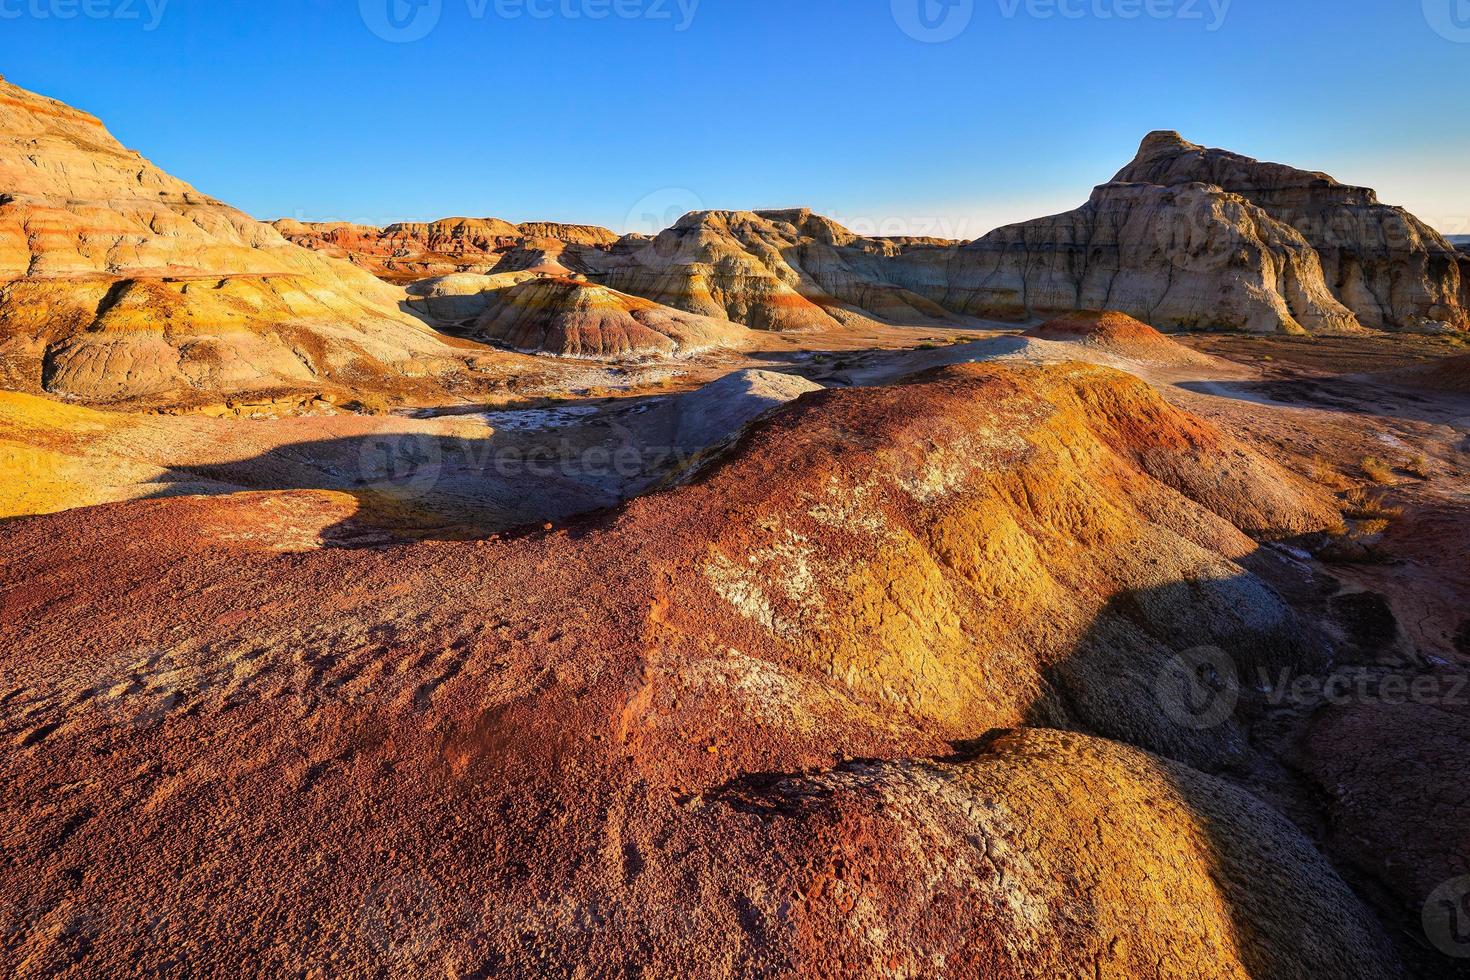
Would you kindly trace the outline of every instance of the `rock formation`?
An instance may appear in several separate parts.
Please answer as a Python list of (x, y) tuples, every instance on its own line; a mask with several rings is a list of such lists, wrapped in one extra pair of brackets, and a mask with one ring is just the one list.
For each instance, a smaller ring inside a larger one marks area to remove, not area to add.
[[(1322, 528), (1336, 516), (1324, 496), (1126, 374), (1074, 365), (957, 367), (892, 388), (812, 392), (760, 424), (694, 481), (557, 533), (374, 550), (279, 554), (268, 542), (285, 509), (292, 535), (345, 520), (342, 502), (314, 493), (167, 499), (101, 508), (9, 525), (0, 570), (0, 622), (12, 650), (0, 712), (0, 821), (8, 830), (0, 969), (65, 976), (173, 968), (216, 974), (245, 959), (270, 973), (330, 962), (334, 973), (802, 975), (1152, 976), (1395, 977), (1400, 969), (1381, 927), (1296, 828), (1223, 776), (1254, 752), (1234, 724), (1193, 725), (1164, 678), (1181, 638), (1269, 666), (1312, 664), (1319, 651), (1279, 595), (1246, 568), (1260, 536)], [(105, 583), (86, 556), (110, 555)]]
[(861, 238), (806, 209), (781, 211), (692, 213), (651, 240), (629, 237), (607, 252), (581, 255), (582, 270), (613, 288), (705, 316), (729, 319), (760, 330), (801, 331), (836, 327), (874, 318), (891, 322), (925, 324), (947, 317), (946, 310), (883, 279), (884, 262), (905, 247), (888, 240)]
[(1381, 204), (1373, 189), (1343, 185), (1326, 174), (1299, 170), (1285, 165), (1259, 162), (1235, 153), (1194, 145), (1173, 132), (1158, 132), (1146, 138), (1137, 157), (1114, 181), (1175, 187), (1199, 183), (1214, 186), (1249, 200), (1277, 221), (1299, 232), (1319, 255), (1329, 290), (1369, 329), (1411, 330), (1470, 329), (1470, 282), (1465, 281), (1454, 245), (1404, 209)]
[(562, 277), (540, 277), (485, 294), (486, 308), (473, 328), (474, 335), (524, 351), (549, 353), (567, 357), (622, 358), (652, 356), (685, 356), (718, 347), (740, 346), (745, 340), (746, 329), (728, 321), (690, 314), (588, 282)]
[(1117, 309), (1156, 325), (1177, 328), (1228, 328), (1259, 332), (1353, 333), (1364, 328), (1433, 331), (1470, 328), (1465, 281), (1453, 248), (1439, 235), (1401, 209), (1380, 205), (1371, 190), (1342, 186), (1329, 177), (1196, 146), (1172, 132), (1148, 135), (1136, 158), (1077, 211), (1002, 228), (960, 249), (911, 250), (898, 263), (909, 267), (896, 281), (956, 311), (1011, 320), (1089, 308)]
[(630, 237), (609, 248), (577, 254), (568, 265), (622, 291), (708, 316), (725, 317), (758, 329), (797, 330), (828, 328), (866, 318), (899, 323), (920, 323), (961, 315), (1015, 321), (1089, 309), (1116, 309), (1161, 327), (1349, 335), (1368, 329), (1431, 331), (1470, 329), (1470, 262), (1441, 236), (1402, 209), (1381, 205), (1372, 190), (1343, 186), (1329, 177), (1193, 145), (1172, 132), (1146, 137), (1137, 158), (1078, 210), (1003, 228), (967, 245), (908, 239), (866, 239), (806, 210), (693, 213), (653, 239)]
[(352, 262), (390, 282), (401, 283), (459, 273), (485, 274), (500, 271), (515, 271), (528, 266), (502, 267), (506, 256), (529, 245), (558, 250), (568, 245), (604, 249), (618, 240), (617, 234), (599, 227), (534, 221), (517, 225), (495, 218), (448, 218), (430, 222), (401, 222), (382, 228), (336, 222), (303, 222), (284, 218), (273, 224), (290, 242)]
[(1086, 349), (1146, 363), (1173, 366), (1217, 367), (1220, 363), (1206, 355), (1200, 354), (1160, 333), (1152, 327), (1124, 314), (1114, 311), (1082, 311), (1052, 320), (1027, 332), (1025, 337), (1058, 342), (1078, 344)]
[(324, 258), (289, 244), (274, 229), (193, 189), (124, 148), (91, 116), (0, 80), (0, 379), (7, 387), (96, 403), (179, 403), (234, 394), (336, 384), (366, 391), (454, 367), (456, 355), (419, 321), (399, 311), (394, 290), (347, 264)]

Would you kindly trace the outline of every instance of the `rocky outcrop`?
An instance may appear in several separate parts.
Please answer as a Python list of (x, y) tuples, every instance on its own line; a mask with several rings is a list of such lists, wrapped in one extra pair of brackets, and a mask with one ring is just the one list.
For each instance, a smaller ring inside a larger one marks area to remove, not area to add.
[(582, 269), (610, 287), (704, 316), (729, 319), (759, 330), (804, 331), (837, 327), (874, 319), (892, 322), (926, 324), (948, 315), (941, 307), (884, 280), (885, 260), (902, 252), (905, 246), (889, 240), (860, 238), (830, 220), (800, 209), (783, 211), (693, 212), (651, 240), (629, 236), (605, 254), (591, 253), (580, 256)]
[(316, 223), (282, 219), (273, 224), (282, 235), (298, 245), (350, 261), (389, 282), (401, 283), (462, 273), (479, 274), (522, 270), (538, 264), (516, 253), (529, 249), (558, 253), (568, 246), (602, 250), (617, 241), (619, 236), (603, 227), (532, 221), (518, 225), (496, 218), (448, 218), (430, 222), (402, 222), (382, 228), (331, 222)]
[(1321, 494), (1126, 374), (1075, 365), (957, 367), (894, 388), (814, 391), (757, 425), (692, 481), (557, 532), (379, 549), (277, 552), (263, 542), (284, 518), (297, 539), (350, 514), (353, 502), (305, 493), (152, 500), (79, 512), (7, 524), (0, 621), (13, 649), (0, 711), (0, 821), (8, 828), (0, 970), (99, 976), (172, 965), (199, 974), (225, 974), (246, 961), (267, 972), (548, 975), (810, 975), (1394, 977), (1400, 971), (1381, 927), (1298, 830), (1222, 774), (1253, 750), (1230, 718), (1211, 728), (1188, 715), (1185, 678), (1166, 672), (1181, 643), (1218, 646), (1248, 664), (1307, 665), (1318, 653), (1281, 596), (1241, 564), (1257, 549), (1250, 536), (1320, 528), (1335, 515)]
[(235, 394), (335, 384), (357, 390), (384, 388), (455, 366), (455, 354), (418, 320), (399, 311), (395, 291), (351, 266), (294, 247), (271, 228), (171, 177), (120, 144), (90, 115), (0, 81), (0, 336), (0, 360), (6, 385), (87, 402), (174, 404)]
[(1142, 183), (1172, 187), (1205, 183), (1243, 197), (1300, 234), (1319, 255), (1328, 288), (1365, 326), (1372, 329), (1409, 330), (1470, 329), (1470, 296), (1454, 245), (1406, 210), (1382, 204), (1373, 189), (1342, 184), (1326, 174), (1304, 171), (1190, 143), (1174, 132), (1157, 132), (1146, 138), (1136, 159), (1115, 177), (1115, 182)]
[(1116, 309), (1163, 327), (1331, 334), (1356, 332), (1365, 328), (1435, 331), (1470, 327), (1459, 260), (1443, 238), (1403, 210), (1380, 205), (1371, 190), (1342, 186), (1328, 177), (1190, 144), (1174, 133), (1155, 133), (1146, 138), (1136, 159), (1077, 211), (1002, 228), (958, 250), (914, 250), (899, 260), (906, 269), (897, 281), (957, 311), (1012, 320), (1090, 308)]
[(567, 357), (622, 358), (654, 356), (686, 356), (713, 348), (739, 346), (745, 342), (746, 329), (726, 320), (695, 315), (583, 281), (560, 277), (540, 277), (503, 289), (484, 294), (486, 307), (473, 328), (474, 335), (524, 351), (548, 353)]

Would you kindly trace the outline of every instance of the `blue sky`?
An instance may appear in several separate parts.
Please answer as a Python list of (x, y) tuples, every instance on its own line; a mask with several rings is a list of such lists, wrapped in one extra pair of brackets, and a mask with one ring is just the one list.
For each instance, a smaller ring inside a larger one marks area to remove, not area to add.
[(866, 230), (974, 237), (999, 224), (1071, 208), (1129, 159), (1149, 129), (1178, 129), (1191, 139), (1368, 183), (1450, 233), (1470, 233), (1470, 123), (1465, 86), (1470, 62), (1470, 0), (254, 0), (0, 0), (0, 70), (13, 82), (96, 112), (122, 141), (189, 182), (256, 215), (384, 222), (462, 214), (591, 222), (626, 230), (693, 207), (745, 208), (808, 205)]

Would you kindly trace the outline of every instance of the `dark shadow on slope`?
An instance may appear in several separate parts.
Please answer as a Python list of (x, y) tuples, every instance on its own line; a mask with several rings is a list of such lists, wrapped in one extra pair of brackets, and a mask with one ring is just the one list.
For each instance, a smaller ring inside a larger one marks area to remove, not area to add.
[[(1437, 668), (1400, 657), (1398, 629), (1391, 615), (1358, 616), (1360, 603), (1342, 602), (1340, 582), (1272, 548), (1264, 547), (1244, 561), (1247, 572), (1231, 580), (1176, 583), (1114, 597), (1069, 655), (1047, 673), (1052, 695), (1037, 701), (1026, 721), (1030, 726), (1072, 728), (1146, 749), (1235, 784), (1290, 821), (1332, 862), (1338, 874), (1378, 917), (1413, 976), (1470, 977), (1470, 963), (1438, 954), (1419, 921), (1424, 907), (1395, 892), (1373, 869), (1360, 865), (1330, 841), (1332, 821), (1323, 789), (1296, 768), (1295, 752), (1304, 720), (1331, 706), (1335, 683), (1354, 677), (1344, 697), (1371, 704), (1385, 696), (1384, 676), (1409, 691), (1418, 678), (1433, 676)], [(1277, 976), (1266, 947), (1256, 941), (1263, 926), (1252, 884), (1226, 870), (1237, 865), (1238, 832), (1222, 824), (1215, 800), (1194, 800), (1191, 806), (1211, 840), (1251, 975)], [(1310, 949), (1314, 923), (1282, 914), (1270, 925), (1276, 941)], [(1416, 770), (1431, 764), (1432, 753), (1397, 740), (1393, 748)], [(1398, 799), (1392, 804), (1407, 809), (1427, 804), (1424, 799)], [(1460, 816), (1450, 808), (1439, 816), (1453, 826)], [(1457, 877), (1451, 865), (1439, 876), (1448, 881)], [(1365, 602), (1380, 598), (1364, 592)]]
[(1208, 381), (1181, 382), (1178, 387), (1199, 393), (1285, 407), (1299, 407), (1357, 415), (1398, 418), (1403, 420), (1470, 427), (1470, 396), (1382, 385), (1347, 376), (1332, 378), (1307, 378), (1254, 382)]

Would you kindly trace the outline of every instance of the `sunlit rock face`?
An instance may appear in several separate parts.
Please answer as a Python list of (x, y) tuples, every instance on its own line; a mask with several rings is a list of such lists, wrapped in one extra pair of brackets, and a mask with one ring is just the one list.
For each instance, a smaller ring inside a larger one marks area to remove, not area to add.
[(451, 367), (453, 354), (420, 321), (398, 310), (397, 291), (351, 266), (295, 247), (270, 226), (201, 193), (121, 146), (93, 116), (0, 81), (0, 357), (7, 386), (91, 402), (176, 402), (333, 382), (367, 390)]
[(1367, 327), (1377, 329), (1428, 330), (1470, 327), (1465, 280), (1456, 248), (1439, 233), (1402, 208), (1381, 204), (1374, 189), (1344, 185), (1327, 174), (1259, 161), (1227, 151), (1198, 146), (1171, 132), (1157, 132), (1146, 138), (1138, 156), (1114, 181), (1169, 186), (1198, 183), (1216, 186), (1249, 200), (1277, 221), (1299, 232), (1319, 255), (1328, 289)]
[(1253, 332), (1355, 333), (1367, 328), (1436, 332), (1469, 326), (1460, 258), (1443, 238), (1404, 210), (1380, 205), (1372, 190), (1343, 186), (1329, 177), (1193, 145), (1172, 132), (1147, 136), (1136, 159), (1075, 211), (1002, 228), (961, 249), (914, 250), (899, 261), (910, 268), (905, 284), (952, 309), (984, 316), (1017, 319), (1091, 308), (1118, 309), (1161, 327), (1241, 329)]
[(567, 247), (606, 248), (620, 237), (606, 228), (550, 222), (529, 222), (516, 225), (498, 218), (447, 218), (429, 222), (402, 222), (380, 227), (340, 222), (306, 222), (284, 218), (273, 223), (275, 228), (292, 243), (352, 262), (389, 282), (402, 283), (457, 274), (485, 274), (529, 268), (524, 252), (558, 253)]
[(574, 357), (617, 358), (648, 356), (686, 356), (718, 347), (740, 346), (748, 331), (730, 321), (691, 314), (586, 282), (560, 277), (543, 277), (487, 294), (487, 307), (474, 327), (476, 334), (520, 350)]

